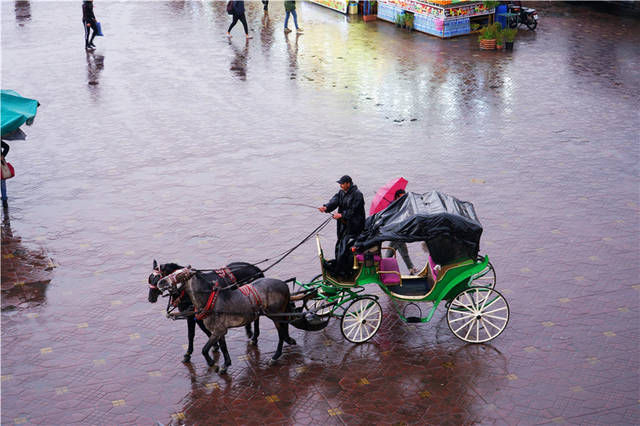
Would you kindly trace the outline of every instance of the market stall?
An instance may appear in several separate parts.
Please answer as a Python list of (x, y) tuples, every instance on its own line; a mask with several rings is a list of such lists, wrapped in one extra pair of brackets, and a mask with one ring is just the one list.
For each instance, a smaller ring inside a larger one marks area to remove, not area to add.
[(378, 18), (390, 22), (397, 23), (409, 15), (413, 29), (442, 38), (446, 38), (469, 34), (474, 31), (475, 27), (485, 26), (493, 21), (494, 8), (487, 8), (483, 2), (444, 0), (423, 1), (419, 0), (378, 0)]
[(318, 4), (345, 14), (347, 13), (349, 4), (349, 0), (309, 0), (310, 2)]

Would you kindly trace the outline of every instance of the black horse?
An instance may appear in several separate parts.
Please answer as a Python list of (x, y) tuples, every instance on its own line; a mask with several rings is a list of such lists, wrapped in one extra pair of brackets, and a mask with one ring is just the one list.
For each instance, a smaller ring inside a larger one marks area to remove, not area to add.
[[(159, 265), (154, 259), (153, 264), (153, 271), (148, 280), (149, 286), (148, 301), (155, 304), (159, 296), (162, 292), (156, 286), (159, 280), (168, 275), (184, 267), (174, 263), (170, 263)], [(251, 264), (244, 262), (234, 262), (227, 265), (226, 268), (231, 271), (238, 283), (247, 283), (264, 276), (263, 272), (257, 267)], [(196, 320), (193, 314), (186, 316), (188, 331), (188, 347), (187, 351), (184, 355), (183, 362), (189, 363), (193, 349), (193, 342), (195, 334), (195, 324), (210, 338), (211, 332), (206, 328), (202, 320)], [(170, 303), (178, 308), (178, 312), (193, 312), (193, 304), (188, 296), (171, 295)], [(253, 344), (257, 345), (258, 337), (260, 333), (259, 326), (259, 319), (254, 320), (254, 329), (252, 333), (250, 322), (245, 326), (246, 334)], [(216, 352), (219, 346), (216, 345), (212, 347)]]
[(214, 366), (215, 362), (210, 356), (208, 352), (215, 343), (219, 342), (225, 362), (222, 368), (216, 367), (216, 371), (224, 374), (231, 362), (224, 337), (227, 332), (228, 328), (243, 326), (257, 320), (262, 313), (272, 319), (278, 332), (279, 340), (276, 351), (269, 363), (273, 364), (282, 355), (283, 341), (295, 346), (295, 340), (290, 337), (288, 331), (288, 318), (286, 313), (290, 308), (291, 297), (288, 285), (284, 281), (268, 278), (259, 278), (252, 283), (241, 287), (231, 286), (225, 281), (217, 279), (215, 275), (185, 268), (182, 273), (188, 273), (184, 280), (175, 281), (173, 275), (163, 278), (157, 282), (158, 289), (163, 292), (167, 290), (172, 294), (179, 294), (185, 289), (195, 308), (197, 318), (203, 318), (205, 326), (211, 331), (211, 335), (207, 343), (203, 346), (202, 353), (209, 366)]

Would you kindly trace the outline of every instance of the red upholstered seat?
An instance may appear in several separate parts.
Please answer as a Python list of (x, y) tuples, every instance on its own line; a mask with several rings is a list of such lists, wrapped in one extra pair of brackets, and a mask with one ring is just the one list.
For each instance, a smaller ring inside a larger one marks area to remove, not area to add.
[[(387, 258), (382, 258), (380, 261), (379, 273), (381, 281), (386, 285), (397, 284), (401, 282), (401, 278), (399, 274), (399, 269), (397, 261), (394, 257), (389, 257)], [(384, 273), (387, 272), (394, 272), (394, 271), (398, 273)]]

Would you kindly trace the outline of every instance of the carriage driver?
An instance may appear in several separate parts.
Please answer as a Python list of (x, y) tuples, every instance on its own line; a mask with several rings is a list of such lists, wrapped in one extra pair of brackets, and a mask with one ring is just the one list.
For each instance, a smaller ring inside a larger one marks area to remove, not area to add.
[(317, 209), (322, 212), (331, 212), (338, 207), (338, 212), (332, 214), (333, 218), (337, 220), (337, 240), (335, 248), (336, 272), (346, 274), (350, 271), (350, 255), (349, 250), (355, 238), (361, 233), (364, 228), (365, 219), (364, 200), (363, 195), (353, 183), (350, 176), (344, 175), (337, 182), (340, 186), (341, 190), (332, 197), (330, 201)]

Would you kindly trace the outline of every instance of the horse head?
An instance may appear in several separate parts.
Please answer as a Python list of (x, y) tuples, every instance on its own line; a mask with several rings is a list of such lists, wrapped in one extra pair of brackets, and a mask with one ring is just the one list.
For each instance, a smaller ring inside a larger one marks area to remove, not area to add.
[(158, 284), (163, 278), (177, 270), (182, 268), (181, 266), (174, 263), (170, 263), (164, 264), (159, 265), (156, 260), (154, 260), (152, 273), (149, 275), (148, 282), (149, 287), (148, 300), (151, 303), (156, 303), (158, 296), (164, 292), (158, 286)]

